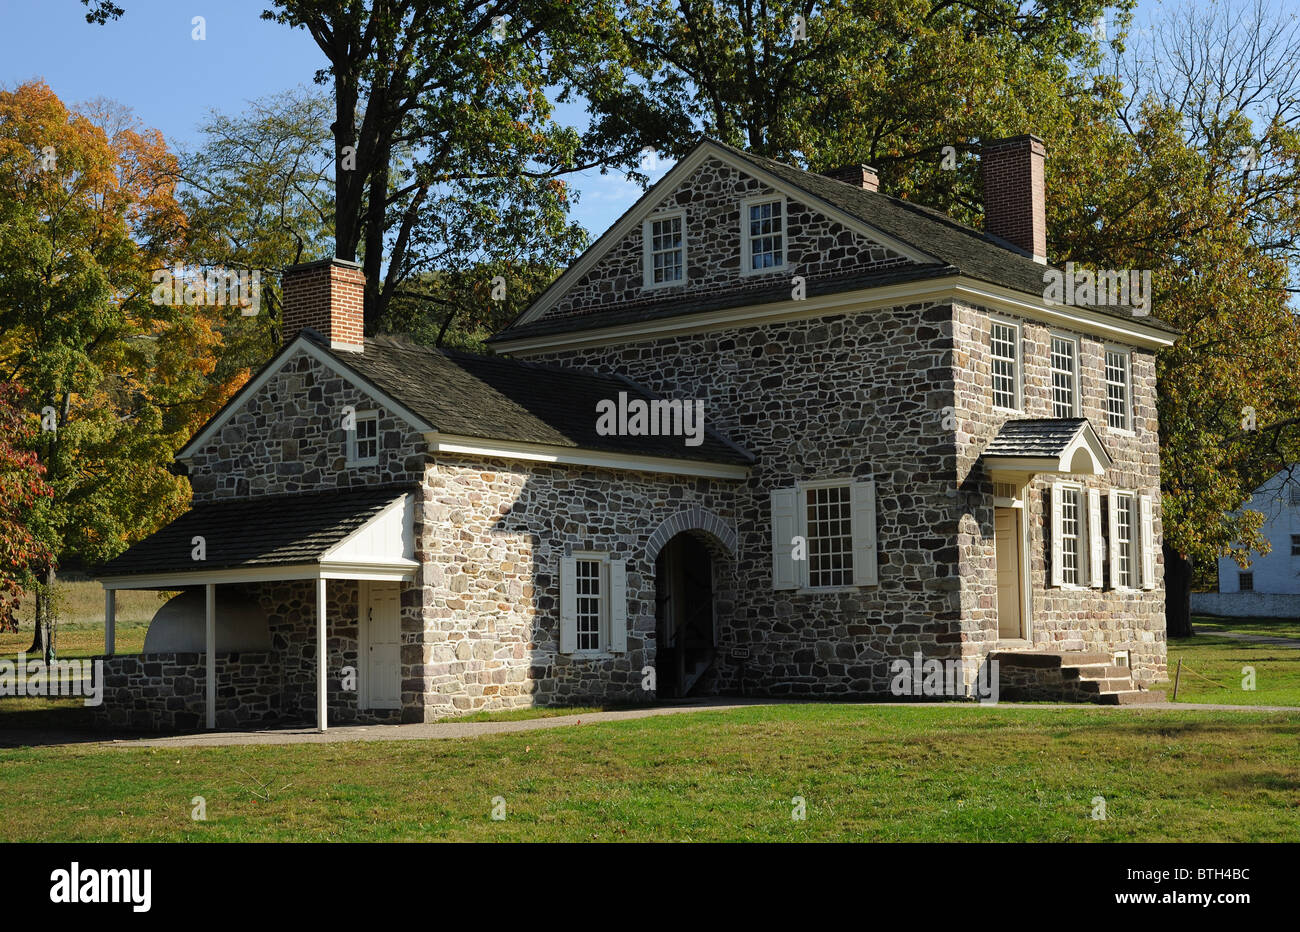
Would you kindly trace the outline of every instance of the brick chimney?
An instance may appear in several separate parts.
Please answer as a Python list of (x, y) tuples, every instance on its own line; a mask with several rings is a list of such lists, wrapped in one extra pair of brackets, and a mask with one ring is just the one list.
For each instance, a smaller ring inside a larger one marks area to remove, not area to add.
[(284, 270), (282, 281), (283, 298), (282, 339), (285, 344), (291, 342), (304, 327), (310, 327), (328, 340), (331, 348), (359, 352), (364, 350), (364, 336), (363, 332), (364, 276), (358, 263), (335, 258), (292, 266)]
[(1044, 173), (1046, 150), (1043, 140), (1033, 135), (1023, 135), (982, 144), (981, 171), (984, 189), (985, 232), (1003, 240), (1031, 255), (1036, 262), (1047, 262)]
[(864, 164), (853, 164), (832, 169), (821, 173), (826, 177), (866, 190), (875, 192), (879, 190), (879, 181), (876, 169)]

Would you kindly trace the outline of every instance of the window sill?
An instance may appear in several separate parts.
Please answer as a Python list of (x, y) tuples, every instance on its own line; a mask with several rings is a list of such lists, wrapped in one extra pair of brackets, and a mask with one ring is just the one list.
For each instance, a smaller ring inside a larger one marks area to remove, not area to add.
[(686, 279), (678, 279), (680, 280), (666, 281), (657, 283), (649, 282), (643, 280), (642, 291), (656, 291), (676, 287), (686, 286)]
[(1008, 408), (993, 404), (993, 412), (996, 414), (1001, 414), (1022, 415), (1025, 413), (1023, 409), (1017, 408)]
[(1119, 428), (1113, 427), (1108, 424), (1107, 429), (1108, 432), (1119, 436), (1130, 437), (1135, 437), (1136, 435), (1134, 430), (1127, 428)]
[(857, 592), (858, 590), (870, 587), (850, 585), (851, 586), (823, 587), (801, 587), (795, 590), (795, 595), (831, 595), (843, 593)]
[(752, 269), (743, 267), (740, 273), (742, 277), (753, 277), (771, 274), (789, 273), (791, 267), (788, 265), (772, 266)]
[(378, 459), (372, 460), (346, 461), (346, 468), (360, 468), (373, 467), (378, 465)]
[(622, 655), (606, 651), (575, 651), (568, 653), (557, 652), (561, 656), (567, 657), (572, 660), (603, 660), (614, 659)]

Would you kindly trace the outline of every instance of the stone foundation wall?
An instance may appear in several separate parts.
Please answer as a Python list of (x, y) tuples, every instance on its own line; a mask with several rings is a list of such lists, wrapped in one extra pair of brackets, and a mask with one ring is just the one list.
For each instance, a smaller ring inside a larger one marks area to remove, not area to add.
[[(100, 725), (131, 730), (160, 731), (192, 731), (206, 726), (206, 661), (203, 653), (155, 653), (104, 658), (105, 691), (103, 704), (91, 708), (92, 720)], [(221, 652), (217, 656), (217, 725), (221, 728), (235, 728), (278, 721), (282, 718), (280, 665), (272, 652)]]

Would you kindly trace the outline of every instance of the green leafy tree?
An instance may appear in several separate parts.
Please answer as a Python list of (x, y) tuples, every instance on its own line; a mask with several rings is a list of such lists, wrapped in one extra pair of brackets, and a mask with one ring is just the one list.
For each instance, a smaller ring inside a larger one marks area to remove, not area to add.
[(48, 570), (55, 562), (54, 554), (43, 534), (42, 507), (54, 494), (44, 479), (44, 469), (35, 453), (30, 448), (37, 429), (35, 422), (21, 404), (23, 390), (12, 382), (0, 383), (0, 632), (17, 630), (16, 612), (23, 596), (41, 585)]

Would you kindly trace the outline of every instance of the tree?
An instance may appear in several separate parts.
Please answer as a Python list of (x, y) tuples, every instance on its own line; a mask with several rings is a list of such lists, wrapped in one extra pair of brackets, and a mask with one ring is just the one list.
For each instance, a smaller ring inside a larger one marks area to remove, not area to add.
[[(362, 261), (366, 279), (366, 331), (374, 332), (394, 295), (414, 276), (510, 258), (515, 237), (535, 245), (534, 261), (552, 265), (568, 260), (582, 232), (567, 222), (568, 191), (558, 176), (605, 160), (584, 147), (577, 131), (555, 123), (547, 88), (566, 84), (574, 62), (593, 56), (613, 23), (612, 11), (597, 2), (569, 3), (564, 0), (458, 0), (279, 0), (262, 16), (309, 32), (330, 63), (316, 80), (333, 82), (336, 256)], [(442, 221), (456, 216), (455, 228)]]
[[(209, 383), (220, 341), (216, 325), (227, 308), (152, 303), (153, 270), (169, 267), (180, 253), (185, 219), (175, 199), (176, 162), (156, 132), (145, 131), (120, 107), (99, 101), (78, 112), (69, 111), (43, 82), (31, 82), (0, 94), (0, 377), (22, 384), (43, 428), (32, 443), (54, 494), (47, 511), (52, 543), (60, 558), (99, 563), (180, 512), (188, 499), (187, 482), (169, 472), (174, 450), (233, 388)], [(38, 591), (38, 629), (32, 650), (54, 651), (55, 623)], [(51, 564), (45, 586), (54, 584)]]
[(54, 554), (41, 534), (40, 505), (53, 496), (52, 490), (44, 480), (44, 470), (34, 452), (29, 449), (35, 430), (32, 420), (21, 407), (22, 389), (13, 383), (0, 383), (0, 632), (17, 630), (16, 612), (22, 596), (37, 586), (55, 560)]

